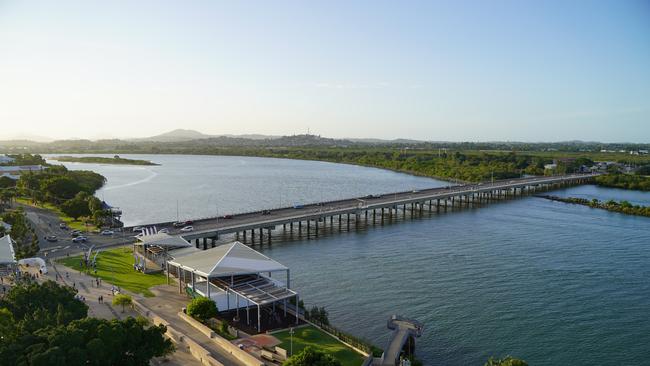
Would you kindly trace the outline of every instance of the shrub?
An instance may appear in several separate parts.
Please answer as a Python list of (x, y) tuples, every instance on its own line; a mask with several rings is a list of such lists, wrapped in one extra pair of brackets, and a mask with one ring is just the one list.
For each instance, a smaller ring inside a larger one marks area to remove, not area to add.
[(215, 317), (217, 315), (218, 311), (216, 304), (213, 300), (203, 297), (199, 297), (194, 299), (188, 304), (187, 309), (187, 314), (200, 321), (204, 322), (211, 318)]

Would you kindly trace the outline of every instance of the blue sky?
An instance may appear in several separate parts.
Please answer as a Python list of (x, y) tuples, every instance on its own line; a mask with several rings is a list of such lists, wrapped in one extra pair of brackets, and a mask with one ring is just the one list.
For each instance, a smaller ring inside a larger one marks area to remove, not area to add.
[(308, 131), (330, 137), (364, 137), (467, 141), (506, 140), (536, 141), (585, 140), (650, 142), (650, 1), (183, 1), (0, 1), (0, 139), (22, 135), (87, 138), (145, 136), (185, 127), (212, 134), (233, 133), (294, 134)]

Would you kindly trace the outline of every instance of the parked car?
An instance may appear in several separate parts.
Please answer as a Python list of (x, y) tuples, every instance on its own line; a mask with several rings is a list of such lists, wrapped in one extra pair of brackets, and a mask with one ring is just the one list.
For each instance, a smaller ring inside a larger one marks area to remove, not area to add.
[(101, 235), (106, 236), (110, 236), (114, 234), (114, 231), (110, 230), (103, 230), (101, 233)]
[(72, 239), (72, 242), (75, 243), (84, 243), (88, 240), (85, 236), (81, 236), (81, 235)]
[(45, 240), (49, 242), (57, 242), (58, 240), (57, 236), (53, 235), (50, 235), (45, 237)]
[(59, 228), (64, 230), (68, 229), (68, 227), (66, 223), (60, 223), (59, 226)]
[(193, 226), (186, 226), (182, 228), (179, 230), (182, 232), (189, 232), (194, 230)]

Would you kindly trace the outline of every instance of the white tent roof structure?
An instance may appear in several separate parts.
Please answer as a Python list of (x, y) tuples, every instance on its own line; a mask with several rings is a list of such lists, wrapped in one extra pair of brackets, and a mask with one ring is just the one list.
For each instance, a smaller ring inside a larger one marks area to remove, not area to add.
[(14, 264), (16, 263), (14, 251), (12, 241), (9, 235), (5, 235), (4, 237), (0, 238), (0, 264)]
[(154, 245), (162, 247), (192, 247), (191, 243), (190, 243), (179, 236), (173, 236), (166, 233), (158, 233), (153, 234), (140, 236), (138, 237), (139, 245)]
[(239, 242), (233, 242), (233, 243), (202, 251), (186, 252), (180, 256), (175, 256), (169, 263), (189, 271), (193, 271), (205, 277), (214, 278), (218, 277), (261, 273), (265, 272), (286, 271), (287, 267)]

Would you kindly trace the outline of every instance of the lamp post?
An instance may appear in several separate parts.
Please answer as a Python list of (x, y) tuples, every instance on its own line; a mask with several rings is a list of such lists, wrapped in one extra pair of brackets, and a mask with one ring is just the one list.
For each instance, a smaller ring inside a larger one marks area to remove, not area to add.
[(293, 354), (293, 350), (292, 337), (294, 333), (294, 329), (292, 326), (289, 331), (290, 337), (290, 356), (294, 355)]

